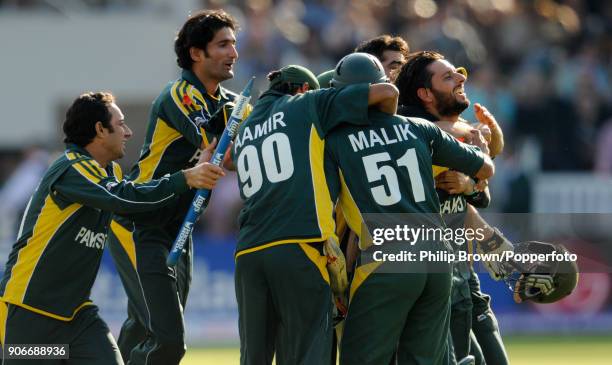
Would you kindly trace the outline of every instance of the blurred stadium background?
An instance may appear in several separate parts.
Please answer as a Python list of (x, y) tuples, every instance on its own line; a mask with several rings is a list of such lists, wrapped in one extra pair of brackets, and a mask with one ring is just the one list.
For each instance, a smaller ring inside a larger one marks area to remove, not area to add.
[[(61, 150), (61, 125), (66, 106), (82, 91), (113, 90), (135, 136), (129, 144), (129, 154), (121, 162), (126, 169), (135, 161), (143, 138), (149, 106), (166, 82), (178, 76), (172, 45), (174, 35), (190, 11), (203, 8), (223, 8), (238, 18), (242, 29), (238, 34), (239, 59), (234, 78), (225, 85), (238, 91), (249, 76), (256, 75), (260, 92), (265, 88), (265, 74), (271, 70), (290, 63), (304, 64), (316, 73), (332, 68), (336, 61), (362, 41), (383, 33), (402, 35), (409, 43), (411, 50), (433, 49), (441, 52), (456, 65), (466, 66), (470, 73), (466, 86), (469, 98), (490, 108), (505, 131), (507, 148), (497, 160), (497, 174), (491, 183), (493, 202), (490, 212), (517, 213), (612, 213), (612, 2), (593, 0), (467, 0), (445, 1), (419, 0), (330, 1), (314, 0), (247, 0), (243, 1), (155, 0), (0, 0), (0, 204), (0, 266), (5, 262), (22, 211), (50, 159)], [(505, 286), (482, 276), (484, 291), (490, 293), (513, 364), (609, 364), (612, 357), (612, 277), (609, 268), (583, 274), (576, 292), (561, 302), (547, 306), (515, 305)], [(195, 235), (196, 255), (194, 279), (186, 312), (188, 342), (192, 345), (184, 364), (237, 364), (237, 318), (233, 284), (233, 255), (239, 199), (235, 175), (229, 174), (220, 185)], [(92, 296), (115, 333), (125, 316), (126, 298), (110, 257), (105, 258)], [(609, 225), (596, 229), (580, 227), (571, 238), (598, 243), (590, 245), (591, 257), (606, 255), (603, 245), (610, 247)], [(540, 238), (568, 239), (553, 231)], [(463, 117), (474, 121), (473, 110), (467, 109)]]

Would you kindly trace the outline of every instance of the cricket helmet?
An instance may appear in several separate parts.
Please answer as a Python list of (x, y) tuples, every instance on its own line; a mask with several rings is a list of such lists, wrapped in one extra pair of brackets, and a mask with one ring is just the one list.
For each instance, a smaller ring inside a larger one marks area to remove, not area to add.
[(328, 88), (331, 86), (330, 84), (334, 74), (334, 70), (332, 69), (333, 70), (329, 70), (322, 73), (317, 76), (317, 79), (321, 88)]
[[(512, 291), (514, 300), (518, 303), (530, 300), (534, 302), (543, 304), (556, 302), (570, 295), (577, 285), (579, 276), (577, 262), (566, 260), (552, 260), (548, 261), (536, 261), (525, 263), (513, 262), (511, 271), (504, 279)], [(536, 241), (528, 241), (515, 244), (514, 254), (551, 254), (564, 255), (569, 252), (563, 245)]]
[(374, 56), (366, 53), (356, 52), (343, 57), (338, 63), (335, 68), (331, 82), (331, 86), (337, 88), (346, 86), (351, 84), (364, 83), (369, 83), (371, 84), (387, 82), (389, 81), (379, 60)]
[(300, 86), (305, 83), (308, 83), (311, 90), (319, 89), (319, 84), (317, 79), (313, 73), (308, 69), (299, 65), (288, 65), (275, 72), (268, 75), (270, 82), (270, 88), (286, 83)]

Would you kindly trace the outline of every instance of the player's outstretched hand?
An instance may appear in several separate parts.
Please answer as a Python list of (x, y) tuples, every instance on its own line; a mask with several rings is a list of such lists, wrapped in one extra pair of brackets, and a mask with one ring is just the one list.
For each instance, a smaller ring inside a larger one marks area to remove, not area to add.
[(225, 173), (221, 167), (205, 162), (206, 163), (201, 163), (192, 168), (184, 170), (183, 171), (187, 183), (191, 188), (200, 189), (212, 189), (216, 186), (218, 179), (225, 175)]
[(486, 142), (489, 144), (491, 143), (492, 135), (492, 133), (490, 128), (488, 125), (480, 123), (479, 123), (474, 127), (479, 130), (480, 130), (481, 133)]
[[(490, 156), (494, 157), (498, 155), (503, 151), (504, 145), (504, 140), (503, 133), (501, 129), (494, 116), (489, 112), (487, 108), (476, 102), (474, 105), (475, 116), (479, 123), (488, 127), (490, 133), (490, 137), (488, 139), (487, 137), (490, 150)], [(484, 130), (482, 134), (486, 134)]]
[(482, 134), (480, 130), (476, 129), (472, 129), (470, 132), (472, 136), (472, 144), (480, 148), (483, 153), (490, 155), (490, 150), (488, 144)]

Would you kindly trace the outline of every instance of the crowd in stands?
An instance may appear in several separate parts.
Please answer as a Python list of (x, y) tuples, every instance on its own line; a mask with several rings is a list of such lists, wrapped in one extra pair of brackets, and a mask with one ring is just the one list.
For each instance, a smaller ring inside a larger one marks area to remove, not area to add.
[[(612, 2), (593, 0), (335, 0), (222, 0), (177, 2), (161, 0), (89, 0), (60, 2), (39, 0), (0, 0), (0, 11), (45, 11), (61, 13), (71, 6), (98, 12), (140, 11), (175, 17), (178, 25), (185, 16), (185, 8), (223, 8), (235, 16), (241, 24), (238, 40), (239, 60), (236, 66), (236, 79), (228, 84), (236, 90), (251, 75), (265, 75), (271, 70), (290, 63), (306, 65), (316, 73), (330, 69), (337, 61), (362, 41), (384, 33), (403, 36), (408, 42), (411, 51), (430, 49), (439, 51), (457, 66), (465, 66), (469, 72), (466, 88), (470, 101), (482, 103), (493, 112), (506, 134), (506, 152), (497, 160), (498, 173), (493, 183), (494, 207), (503, 211), (529, 211), (526, 191), (531, 173), (564, 171), (612, 173), (612, 21)], [(467, 120), (475, 121), (471, 107), (462, 114)], [(261, 89), (265, 87), (264, 77), (260, 77)]]

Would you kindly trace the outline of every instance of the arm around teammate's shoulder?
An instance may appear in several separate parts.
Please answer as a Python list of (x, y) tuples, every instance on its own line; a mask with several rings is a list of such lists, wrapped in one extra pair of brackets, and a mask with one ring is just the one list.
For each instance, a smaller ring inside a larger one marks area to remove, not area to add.
[(495, 171), (495, 166), (493, 162), (489, 156), (483, 153), (482, 155), (484, 156), (484, 160), (482, 165), (475, 175), (478, 179), (482, 180), (487, 179), (494, 175)]
[(397, 110), (398, 104), (399, 91), (396, 86), (390, 83), (381, 83), (377, 84), (371, 84), (370, 87), (368, 97), (368, 105), (377, 107), (381, 111), (390, 114), (395, 114)]

